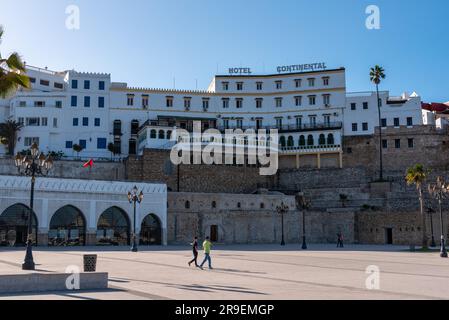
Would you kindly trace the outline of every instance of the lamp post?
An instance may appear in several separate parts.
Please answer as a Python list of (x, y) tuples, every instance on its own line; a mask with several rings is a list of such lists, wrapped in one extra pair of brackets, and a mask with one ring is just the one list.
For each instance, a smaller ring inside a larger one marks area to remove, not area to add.
[(433, 219), (433, 213), (435, 213), (435, 212), (430, 206), (428, 207), (427, 208), (427, 213), (428, 213), (430, 218), (431, 232), (431, 242), (430, 246), (432, 247), (436, 247), (435, 239), (434, 236)]
[(299, 192), (296, 196), (296, 200), (297, 206), (302, 212), (302, 249), (305, 250), (307, 249), (306, 238), (305, 217), (306, 210), (308, 210), (309, 209), (311, 205), (310, 200), (306, 198), (303, 192)]
[(34, 199), (34, 191), (36, 176), (39, 175), (46, 175), (53, 166), (53, 161), (51, 156), (45, 157), (44, 153), (40, 153), (37, 143), (33, 143), (30, 149), (31, 155), (23, 156), (18, 153), (15, 158), (15, 165), (17, 168), (19, 173), (27, 176), (31, 176), (30, 209), (28, 217), (28, 230), (26, 254), (24, 262), (22, 265), (22, 270), (35, 270), (35, 265), (32, 252), (32, 232), (33, 234), (32, 226)]
[(445, 246), (444, 229), (443, 225), (442, 202), (443, 198), (449, 193), (449, 191), (448, 187), (441, 176), (437, 177), (437, 182), (433, 185), (429, 185), (428, 190), (429, 188), (429, 192), (434, 198), (438, 200), (440, 217), (441, 235), (440, 253), (440, 257), (445, 258), (449, 257), (448, 256)]
[(289, 207), (282, 202), (280, 206), (277, 206), (277, 211), (281, 216), (281, 235), (282, 237), (281, 242), (281, 246), (285, 246), (284, 233), (284, 213), (286, 213), (289, 209)]
[(133, 210), (134, 214), (133, 223), (133, 232), (132, 241), (133, 241), (131, 249), (132, 252), (137, 252), (138, 248), (136, 238), (136, 203), (140, 204), (143, 200), (143, 193), (142, 191), (138, 192), (138, 188), (135, 185), (132, 191), (128, 192), (128, 197), (129, 203), (133, 203)]

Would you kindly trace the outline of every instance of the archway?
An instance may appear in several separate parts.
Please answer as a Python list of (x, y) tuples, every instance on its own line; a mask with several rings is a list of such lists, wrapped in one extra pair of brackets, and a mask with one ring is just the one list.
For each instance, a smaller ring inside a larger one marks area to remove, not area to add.
[(158, 217), (154, 214), (148, 214), (143, 220), (141, 225), (140, 238), (140, 245), (162, 245), (162, 230), (160, 221)]
[(105, 210), (100, 216), (97, 226), (97, 245), (130, 245), (130, 224), (129, 219), (125, 211), (117, 207), (113, 206)]
[[(0, 216), (0, 246), (25, 246), (27, 241), (28, 233), (28, 220), (30, 209), (28, 206), (18, 203), (9, 207), (2, 212)], [(32, 220), (32, 235), (33, 245), (37, 245), (37, 232), (38, 222), (35, 214), (33, 211)]]
[(51, 219), (49, 229), (48, 238), (49, 246), (74, 246), (85, 245), (86, 224), (85, 219), (81, 211), (75, 207), (70, 205), (67, 205), (57, 210)]

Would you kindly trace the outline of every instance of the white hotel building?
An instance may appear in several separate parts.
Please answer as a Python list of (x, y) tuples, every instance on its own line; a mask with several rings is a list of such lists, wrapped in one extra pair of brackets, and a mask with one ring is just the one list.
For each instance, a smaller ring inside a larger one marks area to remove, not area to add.
[[(218, 75), (213, 78), (206, 91), (134, 88), (128, 87), (126, 83), (111, 82), (111, 76), (107, 74), (70, 71), (56, 72), (28, 66), (27, 72), (32, 81), (32, 89), (20, 91), (10, 99), (0, 101), (0, 122), (10, 119), (23, 123), (24, 127), (19, 134), (15, 152), (29, 148), (33, 141), (37, 141), (43, 151), (61, 151), (68, 157), (77, 156), (72, 148), (74, 144), (79, 144), (85, 148), (79, 155), (83, 158), (110, 158), (112, 154), (108, 150), (108, 143), (114, 143), (116, 152), (122, 156), (141, 153), (144, 148), (170, 148), (173, 144), (169, 138), (175, 128), (192, 129), (193, 120), (201, 121), (203, 130), (210, 128), (279, 128), (281, 152), (294, 155), (330, 153), (340, 154), (340, 167), (343, 136), (372, 135), (378, 123), (376, 92), (358, 93), (347, 93), (346, 88), (345, 68), (294, 73), (263, 75)], [(382, 107), (382, 125), (395, 127), (422, 125), (421, 98), (415, 94), (390, 97), (388, 92), (384, 91), (380, 95)], [(0, 145), (0, 153), (5, 153), (5, 148)]]

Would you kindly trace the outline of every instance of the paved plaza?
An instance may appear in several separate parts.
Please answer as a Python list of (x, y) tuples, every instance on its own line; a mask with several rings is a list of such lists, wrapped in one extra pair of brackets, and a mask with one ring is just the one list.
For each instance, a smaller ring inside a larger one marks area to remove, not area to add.
[[(65, 272), (66, 267), (70, 265), (82, 266), (82, 254), (87, 253), (98, 253), (97, 271), (109, 273), (109, 290), (90, 292), (68, 292), (6, 296), (0, 296), (0, 299), (138, 299), (186, 299), (191, 300), (214, 299), (249, 300), (293, 299), (449, 299), (449, 259), (441, 259), (437, 252), (409, 252), (406, 247), (372, 246), (348, 246), (342, 249), (338, 249), (331, 245), (311, 245), (307, 251), (298, 250), (299, 245), (288, 245), (283, 248), (277, 245), (235, 245), (231, 246), (216, 246), (212, 254), (214, 270), (188, 267), (187, 262), (192, 257), (189, 248), (174, 246), (152, 248), (135, 253), (129, 252), (127, 248), (100, 248), (96, 247), (51, 249), (45, 248), (35, 248), (34, 257), (39, 272)], [(0, 274), (22, 273), (20, 266), (24, 256), (24, 249), (0, 249)], [(366, 290), (366, 280), (370, 275), (365, 272), (368, 266), (376, 266), (380, 269), (379, 290)]]

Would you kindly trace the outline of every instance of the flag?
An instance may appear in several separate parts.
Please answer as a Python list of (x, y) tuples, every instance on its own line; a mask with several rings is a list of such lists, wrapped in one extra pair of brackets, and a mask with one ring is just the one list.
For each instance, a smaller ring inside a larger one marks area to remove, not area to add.
[(83, 164), (84, 169), (85, 168), (89, 167), (92, 168), (94, 163), (93, 164), (93, 160), (91, 158), (89, 161)]

